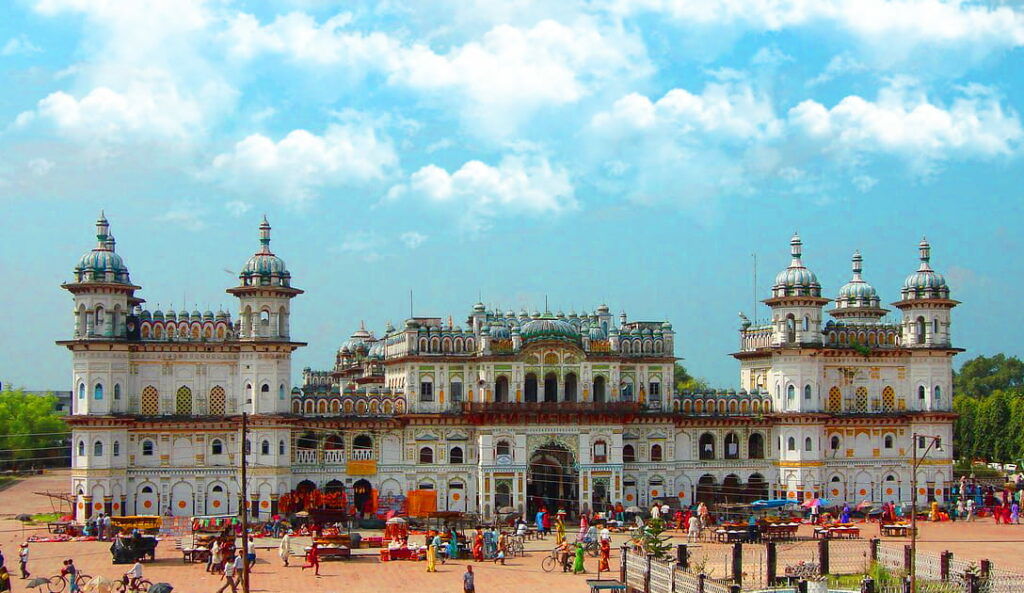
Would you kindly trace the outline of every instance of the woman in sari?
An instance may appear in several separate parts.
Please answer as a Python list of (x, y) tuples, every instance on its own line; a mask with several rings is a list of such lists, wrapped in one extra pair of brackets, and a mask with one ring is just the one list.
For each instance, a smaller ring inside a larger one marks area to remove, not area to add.
[(426, 554), (427, 566), (427, 572), (436, 572), (436, 565), (438, 546), (437, 548), (436, 542), (438, 541), (439, 537), (435, 535), (428, 543)]
[(581, 543), (577, 543), (575, 550), (575, 556), (573, 566), (573, 574), (579, 574), (585, 572), (584, 565), (584, 548)]
[(561, 517), (558, 517), (556, 525), (556, 546), (561, 544), (565, 539), (565, 527), (564, 522)]
[(457, 559), (459, 557), (458, 540), (457, 532), (453, 529), (451, 529), (448, 545), (448, 559), (453, 560)]
[(598, 572), (606, 572), (610, 571), (609, 563), (610, 557), (610, 540), (602, 538), (600, 541), (600, 551)]
[(484, 554), (483, 549), (484, 543), (482, 533), (478, 530), (475, 536), (473, 546), (473, 553), (474, 561), (480, 562), (484, 560)]

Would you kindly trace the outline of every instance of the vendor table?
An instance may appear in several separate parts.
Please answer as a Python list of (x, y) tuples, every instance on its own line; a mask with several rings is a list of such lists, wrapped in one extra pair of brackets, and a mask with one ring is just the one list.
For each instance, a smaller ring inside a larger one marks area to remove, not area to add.
[(380, 559), (382, 562), (402, 560), (410, 560), (417, 561), (425, 557), (426, 552), (426, 548), (385, 548), (380, 550)]
[(56, 522), (48, 522), (47, 525), (48, 532), (54, 534), (63, 534), (67, 532), (69, 526), (73, 525), (73, 522), (61, 521)]
[[(319, 560), (346, 559), (351, 558), (351, 549), (344, 546), (340, 546), (336, 547), (318, 547), (317, 551)], [(311, 548), (306, 546), (305, 551), (308, 552)]]
[(184, 563), (204, 563), (208, 561), (210, 556), (210, 549), (199, 547), (197, 548), (183, 548), (182, 550)]
[(588, 579), (585, 584), (590, 588), (591, 593), (599, 593), (603, 591), (626, 591), (628, 587), (624, 584), (614, 580)]
[(907, 525), (891, 524), (893, 525), (881, 525), (881, 533), (883, 536), (900, 537), (907, 537), (911, 526)]

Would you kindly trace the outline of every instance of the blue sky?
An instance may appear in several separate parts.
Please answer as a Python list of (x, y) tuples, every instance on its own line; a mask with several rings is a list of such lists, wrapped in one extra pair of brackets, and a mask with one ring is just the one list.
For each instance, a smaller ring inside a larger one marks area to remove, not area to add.
[(56, 0), (16, 0), (0, 6), (0, 196), (5, 214), (0, 262), (8, 280), (0, 309), (0, 379), (34, 388), (65, 388), (70, 357), (52, 344), (72, 331), (70, 296), (57, 288), (91, 244), (95, 215), (105, 208), (120, 251), (151, 308), (231, 306), (226, 289), (255, 247), (258, 217), (266, 212), (274, 228), (274, 247), (307, 293), (294, 302), (293, 335), (310, 344), (296, 355), (296, 369), (329, 365), (336, 346), (364, 320), (376, 331), (408, 314), (408, 290), (414, 289), (416, 314), (464, 317), (480, 293), (486, 303), (514, 309), (542, 307), (546, 295), (553, 310), (591, 310), (602, 302), (637, 319), (671, 319), (677, 331), (677, 352), (693, 372), (724, 388), (736, 386), (737, 311), (752, 311), (752, 253), (758, 254), (760, 299), (788, 260), (788, 236), (799, 229), (807, 262), (831, 297), (847, 279), (852, 250), (864, 253), (865, 276), (889, 303), (916, 264), (916, 244), (924, 234), (933, 243), (933, 265), (949, 278), (954, 297), (965, 302), (955, 312), (954, 338), (969, 354), (1022, 351), (1016, 331), (1024, 266), (1021, 262), (1024, 12), (1015, 3), (914, 0), (725, 1), (631, 0), (468, 2), (287, 2)]

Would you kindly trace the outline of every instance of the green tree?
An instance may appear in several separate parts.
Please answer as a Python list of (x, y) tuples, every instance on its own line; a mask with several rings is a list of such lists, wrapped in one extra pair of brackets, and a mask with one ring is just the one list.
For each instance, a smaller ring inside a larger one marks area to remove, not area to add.
[(663, 559), (668, 557), (673, 547), (671, 541), (671, 536), (664, 534), (667, 525), (665, 520), (660, 518), (650, 518), (643, 526), (636, 529), (633, 536), (634, 540), (639, 542), (645, 553), (653, 554), (655, 559)]
[(20, 389), (6, 389), (0, 392), (0, 467), (15, 468), (37, 466), (59, 461), (60, 456), (67, 456), (68, 427), (64, 420), (55, 410), (57, 398), (52, 395), (41, 396), (29, 394)]
[(977, 398), (985, 398), (997, 390), (1012, 391), (1020, 396), (1024, 387), (1024, 362), (1014, 356), (1008, 357), (1001, 353), (990, 357), (979, 356), (964, 363), (959, 372), (954, 373), (953, 387), (956, 394)]
[(674, 384), (676, 392), (689, 391), (693, 392), (698, 391), (705, 391), (709, 389), (707, 382), (705, 380), (692, 376), (682, 364), (676, 362), (674, 366)]

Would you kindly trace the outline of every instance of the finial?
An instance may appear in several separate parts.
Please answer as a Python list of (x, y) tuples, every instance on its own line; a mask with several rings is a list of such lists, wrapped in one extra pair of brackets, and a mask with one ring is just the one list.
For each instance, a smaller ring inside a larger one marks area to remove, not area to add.
[(854, 280), (859, 280), (862, 272), (862, 257), (858, 249), (854, 253), (852, 257), (852, 268), (854, 275)]
[(795, 232), (790, 241), (792, 259), (791, 267), (799, 267), (802, 265), (800, 261), (802, 253), (802, 242), (798, 234)]
[(259, 226), (259, 230), (260, 242), (262, 246), (261, 252), (266, 253), (270, 253), (269, 248), (271, 227), (265, 214), (261, 223)]
[(920, 270), (930, 270), (929, 261), (930, 263), (930, 245), (925, 236), (923, 237), (919, 245), (919, 255), (921, 263)]

